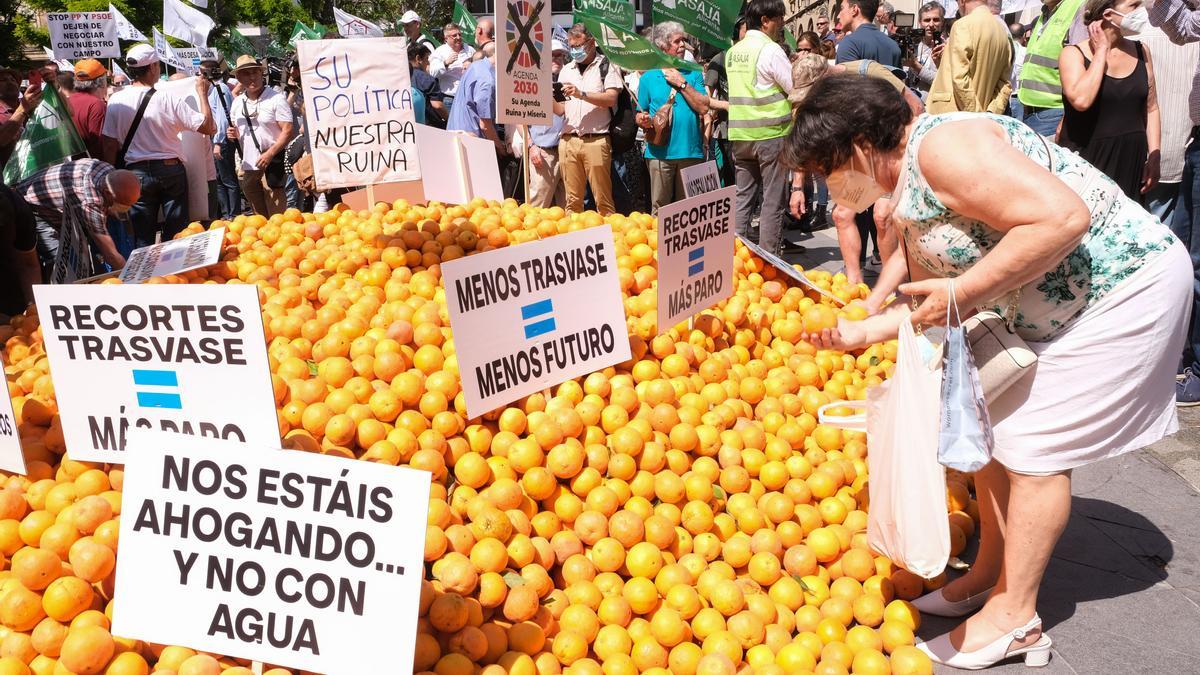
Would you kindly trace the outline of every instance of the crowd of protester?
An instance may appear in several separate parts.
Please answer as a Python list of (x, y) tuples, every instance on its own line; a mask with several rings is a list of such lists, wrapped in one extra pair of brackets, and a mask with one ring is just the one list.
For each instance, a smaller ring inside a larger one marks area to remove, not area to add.
[[(631, 73), (611, 62), (584, 23), (557, 32), (552, 44), (555, 99), (552, 123), (522, 131), (496, 122), (496, 27), (484, 17), (468, 41), (455, 23), (441, 28), (442, 45), (434, 46), (415, 11), (406, 12), (398, 23), (407, 37), (413, 108), (417, 123), (486, 138), (494, 143), (505, 193), (538, 206), (612, 213), (651, 212), (683, 198), (683, 170), (712, 159), (723, 184), (737, 187), (737, 232), (780, 254), (799, 252), (804, 234), (834, 225), (848, 280), (858, 282), (892, 255), (897, 243), (887, 200), (833, 203), (824, 175), (788, 168), (780, 158), (795, 112), (822, 78), (841, 73), (888, 82), (914, 115), (984, 112), (1020, 120), (1048, 141), (1074, 151), (1115, 181), (1122, 191), (1168, 224), (1200, 258), (1200, 234), (1193, 239), (1191, 223), (1200, 217), (1200, 148), (1189, 144), (1200, 117), (1200, 87), (1191, 87), (1198, 56), (1192, 10), (1178, 0), (1159, 0), (1147, 11), (1140, 0), (1046, 0), (1031, 24), (1001, 16), (1001, 0), (962, 0), (952, 18), (937, 0), (920, 5), (910, 28), (897, 27), (898, 12), (880, 0), (842, 0), (833, 16), (817, 16), (802, 32), (788, 26), (783, 0), (749, 0), (738, 20), (730, 49), (720, 51), (698, 41), (676, 22), (648, 26), (642, 34), (667, 56), (696, 63), (695, 69), (662, 68)], [(155, 88), (165, 72), (155, 48), (140, 43), (119, 60), (129, 81), (119, 81), (99, 62), (88, 58), (61, 72), (51, 63), (41, 75), (66, 100), (87, 154), (6, 187), (0, 200), (0, 244), (12, 258), (5, 266), (3, 312), (19, 311), (34, 275), (23, 272), (35, 260), (44, 277), (55, 259), (62, 210), (75, 205), (95, 254), (97, 269), (120, 267), (131, 248), (171, 237), (192, 221), (181, 131), (210, 137), (209, 219), (331, 208), (340, 196), (313, 189), (298, 64), (292, 59), (276, 82), (269, 81), (267, 64), (249, 55), (201, 62), (193, 98)], [(27, 82), (14, 70), (0, 70), (0, 159), (6, 160), (41, 94), (40, 82)], [(1200, 403), (1200, 376), (1187, 371), (1180, 399)], [(1187, 362), (1200, 374), (1199, 329)], [(670, 108), (669, 133), (663, 133), (664, 108)], [(527, 152), (529, 180), (521, 180)]]

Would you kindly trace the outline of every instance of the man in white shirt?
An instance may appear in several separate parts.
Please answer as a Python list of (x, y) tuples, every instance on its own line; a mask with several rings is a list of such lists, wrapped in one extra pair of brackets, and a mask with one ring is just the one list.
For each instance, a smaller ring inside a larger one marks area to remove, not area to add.
[(943, 33), (945, 14), (945, 7), (936, 0), (931, 0), (920, 7), (918, 14), (920, 25), (924, 32), (922, 39), (917, 45), (916, 52), (903, 64), (908, 72), (908, 83), (920, 92), (923, 100), (933, 83), (945, 44), (945, 37)]
[(464, 43), (460, 28), (451, 22), (444, 27), (443, 32), (445, 43), (434, 51), (430, 61), (429, 74), (437, 78), (444, 97), (443, 102), (447, 109), (451, 108), (454, 97), (457, 93), (459, 82), (471, 62), (475, 49)]
[(436, 48), (432, 41), (421, 32), (422, 19), (414, 10), (408, 10), (402, 15), (400, 23), (402, 24), (404, 32), (409, 44), (425, 44), (432, 53)]
[(243, 91), (235, 98), (230, 112), (231, 123), (226, 135), (239, 141), (242, 149), (242, 176), (240, 181), (243, 193), (256, 214), (268, 217), (284, 212), (286, 205), (286, 177), (283, 150), (290, 138), (294, 120), (292, 110), (284, 94), (266, 86), (263, 65), (252, 56), (242, 55), (236, 61), (234, 72)]
[(578, 23), (568, 31), (568, 48), (571, 62), (562, 68), (559, 77), (565, 101), (554, 103), (554, 113), (563, 117), (560, 151), (560, 164), (565, 184), (567, 211), (581, 213), (586, 189), (590, 185), (597, 212), (607, 216), (615, 211), (611, 173), (613, 159), (609, 131), (612, 112), (623, 84), (619, 69), (606, 62), (606, 58), (598, 52), (595, 39), (583, 23)]
[[(137, 174), (142, 186), (140, 198), (130, 211), (137, 246), (152, 244), (158, 234), (164, 240), (170, 239), (189, 223), (187, 172), (182, 162), (183, 152), (179, 132), (192, 131), (211, 136), (216, 130), (208, 95), (211, 84), (206, 78), (195, 78), (199, 112), (190, 107), (183, 97), (154, 90), (154, 84), (160, 80), (161, 65), (154, 47), (139, 43), (130, 49), (125, 60), (131, 84), (110, 96), (102, 134), (105, 160), (119, 168), (126, 168)], [(135, 128), (133, 123), (143, 105), (144, 112)], [(158, 214), (161, 207), (165, 222), (159, 227)]]

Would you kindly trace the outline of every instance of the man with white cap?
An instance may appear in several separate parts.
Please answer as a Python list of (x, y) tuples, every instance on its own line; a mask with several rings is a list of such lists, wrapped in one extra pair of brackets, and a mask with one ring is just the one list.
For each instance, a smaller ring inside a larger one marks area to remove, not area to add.
[(430, 39), (422, 34), (421, 29), (422, 18), (413, 10), (408, 10), (402, 15), (400, 23), (402, 24), (404, 32), (409, 44), (422, 44), (428, 47), (431, 53), (437, 48)]
[[(195, 80), (199, 112), (190, 107), (184, 97), (156, 90), (153, 86), (160, 80), (161, 64), (154, 46), (138, 43), (128, 51), (125, 61), (132, 84), (110, 97), (103, 129), (104, 157), (111, 165), (133, 171), (141, 181), (141, 196), (130, 212), (137, 246), (153, 244), (157, 235), (168, 241), (189, 223), (187, 172), (181, 160), (183, 153), (179, 132), (192, 131), (209, 136), (217, 131), (208, 97), (211, 81), (202, 77)], [(159, 225), (158, 214), (161, 207), (165, 222)]]

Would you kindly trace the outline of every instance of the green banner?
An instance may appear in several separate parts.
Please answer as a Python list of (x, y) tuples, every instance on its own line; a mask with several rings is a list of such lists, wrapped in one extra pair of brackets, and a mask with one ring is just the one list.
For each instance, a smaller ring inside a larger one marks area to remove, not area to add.
[(783, 31), (784, 36), (784, 40), (787, 45), (793, 52), (797, 49), (798, 45), (797, 41), (790, 29), (784, 28)]
[(267, 45), (266, 50), (266, 55), (270, 57), (279, 58), (286, 58), (293, 52), (286, 46), (281, 44), (276, 40), (272, 39)]
[(464, 43), (476, 48), (475, 35), (477, 21), (476, 17), (469, 11), (457, 0), (455, 0), (452, 22), (460, 28)]
[(574, 0), (575, 22), (582, 22), (581, 15), (586, 15), (597, 18), (617, 27), (623, 28), (628, 31), (635, 31), (635, 7), (629, 0)]
[(297, 42), (303, 40), (315, 40), (321, 38), (321, 34), (316, 30), (297, 20), (292, 33), (287, 43), (294, 47)]
[(433, 44), (435, 48), (441, 46), (442, 42), (438, 40), (426, 29), (422, 27), (421, 35), (428, 40)]
[(66, 106), (54, 86), (43, 86), (43, 98), (27, 122), (4, 169), (4, 182), (8, 185), (14, 185), (40, 170), (68, 159), (75, 154), (87, 152)]
[(231, 28), (225, 41), (228, 48), (224, 50), (226, 59), (232, 67), (239, 55), (243, 55), (260, 56), (259, 52), (250, 41), (235, 28)]
[(652, 7), (652, 16), (655, 24), (673, 20), (680, 23), (688, 34), (719, 49), (727, 49), (732, 46), (732, 37), (736, 20), (742, 6), (741, 0), (654, 0)]
[(675, 68), (681, 70), (701, 70), (699, 64), (667, 55), (644, 38), (637, 34), (609, 24), (602, 20), (586, 14), (576, 15), (595, 38), (598, 46), (604, 54), (611, 62), (624, 69), (634, 71), (644, 71), (665, 68)]

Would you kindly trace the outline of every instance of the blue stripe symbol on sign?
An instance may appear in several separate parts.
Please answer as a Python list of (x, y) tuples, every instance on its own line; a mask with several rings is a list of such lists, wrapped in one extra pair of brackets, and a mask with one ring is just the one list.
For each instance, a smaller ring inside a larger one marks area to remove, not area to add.
[(688, 276), (693, 276), (703, 271), (704, 267), (704, 262), (703, 258), (704, 254), (704, 247), (699, 247), (689, 252), (688, 259), (690, 264), (688, 268)]
[[(140, 387), (165, 387), (179, 389), (177, 371), (162, 370), (134, 369), (133, 374), (134, 385)], [(137, 390), (136, 394), (139, 407), (153, 408), (182, 409), (182, 403), (179, 393), (153, 390), (147, 391)]]
[[(553, 309), (552, 299), (547, 299), (521, 306), (521, 317), (524, 322), (524, 335), (527, 340), (553, 331), (556, 327), (555, 319), (552, 315)], [(537, 320), (531, 322), (532, 318)]]

